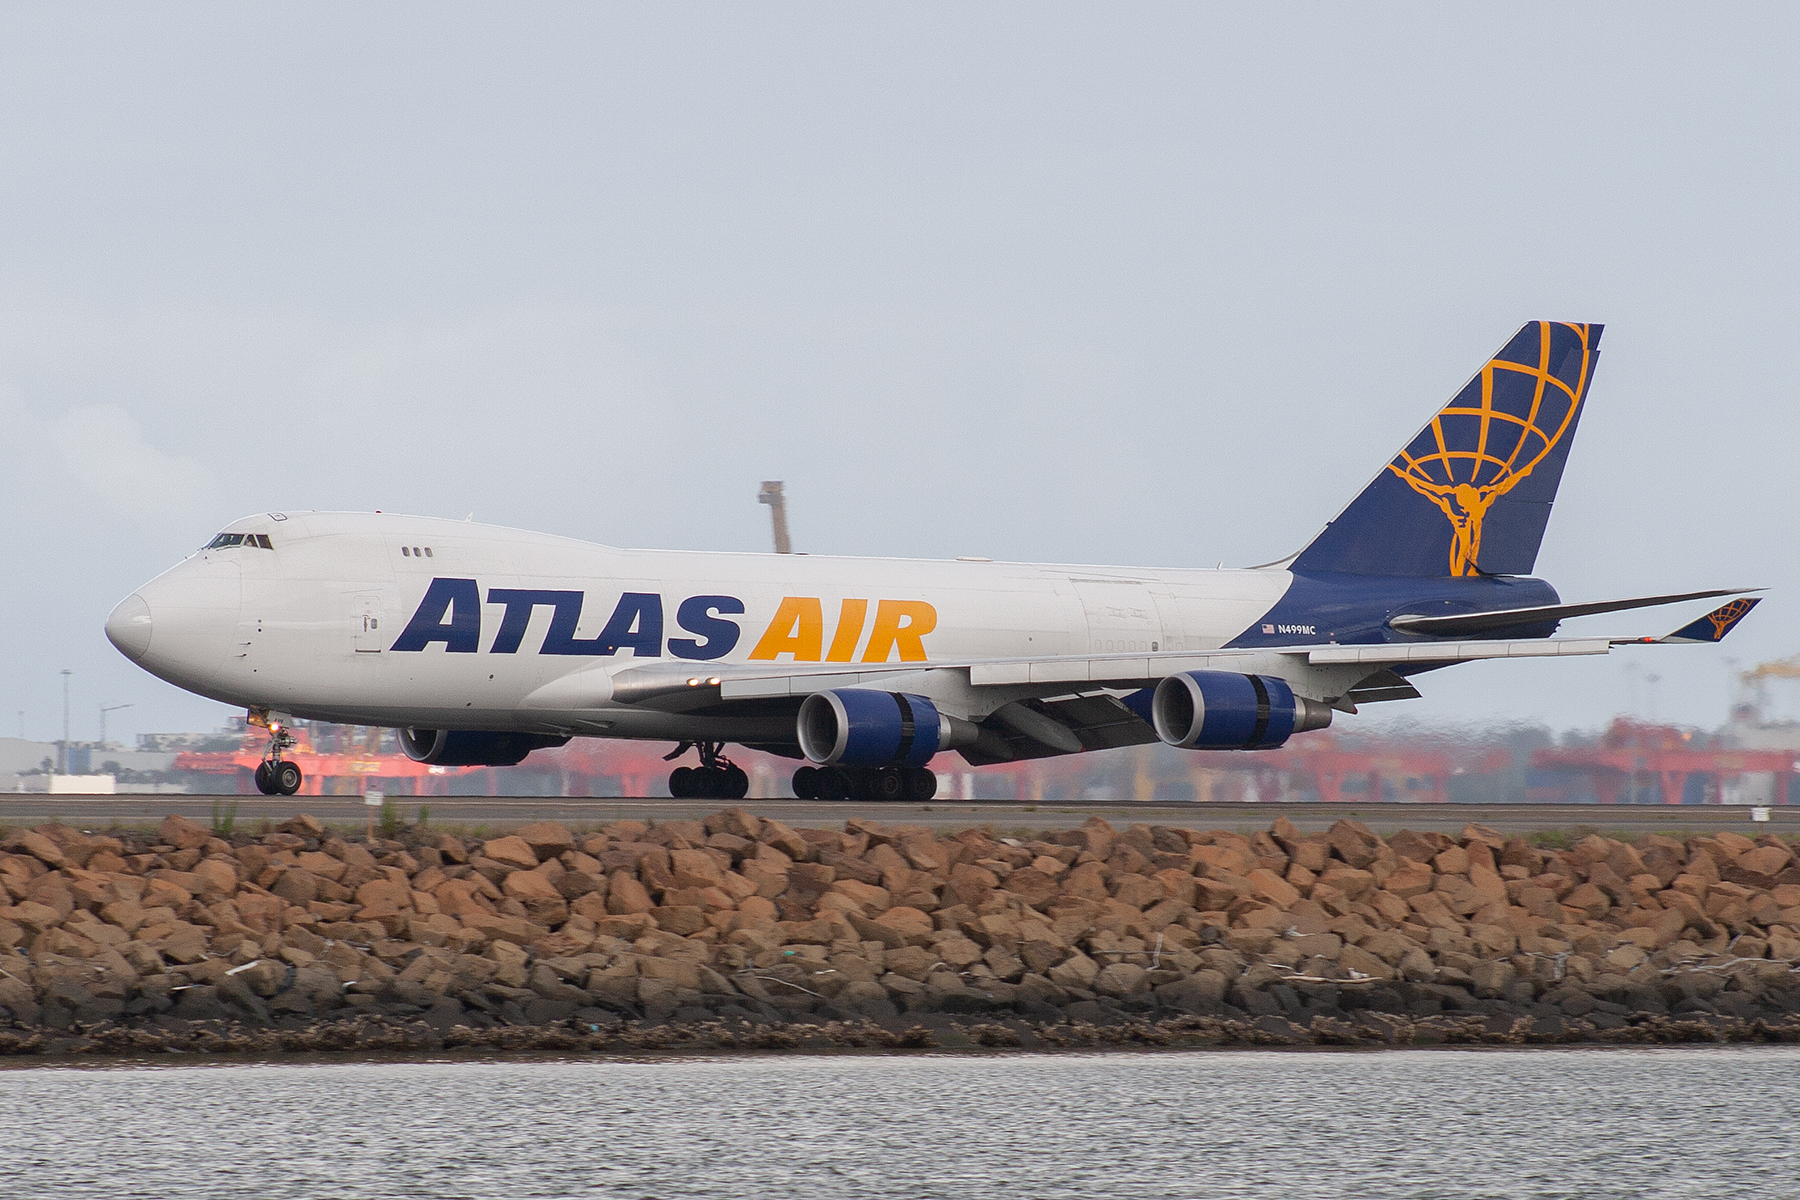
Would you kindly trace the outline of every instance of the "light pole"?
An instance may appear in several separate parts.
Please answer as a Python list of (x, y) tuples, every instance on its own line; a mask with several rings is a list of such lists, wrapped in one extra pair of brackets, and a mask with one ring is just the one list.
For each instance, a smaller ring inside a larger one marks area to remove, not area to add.
[(69, 669), (64, 669), (59, 673), (63, 676), (64, 708), (64, 725), (63, 738), (59, 744), (58, 763), (58, 774), (67, 774), (67, 751), (70, 738), (70, 678), (73, 672)]
[(108, 706), (104, 704), (99, 705), (100, 727), (99, 745), (103, 751), (106, 747), (107, 742), (106, 735), (106, 721), (108, 713), (133, 706), (130, 702)]

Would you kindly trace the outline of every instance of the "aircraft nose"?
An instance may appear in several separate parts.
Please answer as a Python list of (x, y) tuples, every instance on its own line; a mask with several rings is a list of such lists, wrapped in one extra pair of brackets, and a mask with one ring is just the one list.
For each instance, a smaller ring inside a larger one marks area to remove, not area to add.
[(134, 662), (141, 660), (148, 650), (152, 636), (153, 624), (151, 609), (141, 595), (133, 593), (114, 608), (105, 625), (106, 635), (119, 651)]

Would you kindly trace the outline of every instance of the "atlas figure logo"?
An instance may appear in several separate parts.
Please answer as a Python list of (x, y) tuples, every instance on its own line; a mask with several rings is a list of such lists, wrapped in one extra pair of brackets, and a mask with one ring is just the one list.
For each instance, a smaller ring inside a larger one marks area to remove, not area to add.
[[(730, 595), (697, 595), (682, 599), (675, 611), (676, 626), (691, 637), (666, 637), (663, 597), (657, 593), (623, 592), (601, 632), (589, 638), (577, 636), (586, 593), (574, 590), (491, 588), (485, 603), (502, 609), (488, 653), (514, 654), (520, 651), (533, 613), (540, 608), (551, 609), (550, 623), (537, 652), (541, 654), (610, 657), (627, 648), (637, 658), (671, 657), (704, 662), (725, 657), (739, 644), (743, 629), (729, 617), (746, 614), (745, 602)], [(878, 600), (866, 644), (862, 637), (871, 604), (867, 599), (843, 599), (828, 649), (824, 641), (824, 604), (818, 597), (785, 597), (747, 658), (772, 662), (787, 654), (796, 662), (886, 662), (897, 655), (900, 662), (927, 662), (923, 638), (937, 626), (936, 608), (924, 601)], [(435, 578), (392, 650), (416, 653), (440, 642), (447, 653), (479, 653), (483, 630), (481, 589), (475, 579)]]
[(1558, 325), (1578, 338), (1576, 361), (1552, 362), (1552, 322), (1539, 322), (1534, 361), (1516, 361), (1500, 355), (1489, 361), (1475, 378), (1387, 468), (1414, 490), (1437, 505), (1453, 528), (1448, 564), (1450, 576), (1477, 576), (1484, 521), (1495, 502), (1519, 486), (1559, 447), (1576, 424), (1590, 374), (1593, 346), (1588, 325)]

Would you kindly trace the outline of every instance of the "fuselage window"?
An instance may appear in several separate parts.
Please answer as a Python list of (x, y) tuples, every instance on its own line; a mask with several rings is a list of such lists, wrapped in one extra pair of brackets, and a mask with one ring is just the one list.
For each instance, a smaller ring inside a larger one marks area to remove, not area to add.
[(409, 547), (403, 546), (402, 551), (403, 556), (407, 556), (410, 557), (411, 552)]
[(420, 548), (416, 546), (412, 548), (412, 553), (415, 558), (421, 556), (421, 552)]
[(432, 547), (425, 547), (425, 555), (428, 557), (433, 557)]
[(257, 534), (252, 536), (254, 536), (256, 543), (261, 549), (273, 550), (271, 540), (267, 534)]

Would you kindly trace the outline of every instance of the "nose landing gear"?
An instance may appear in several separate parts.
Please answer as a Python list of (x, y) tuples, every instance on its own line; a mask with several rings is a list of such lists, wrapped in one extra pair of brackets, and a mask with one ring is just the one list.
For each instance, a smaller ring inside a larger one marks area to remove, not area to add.
[(686, 753), (691, 748), (698, 748), (701, 760), (700, 767), (679, 767), (673, 770), (668, 780), (672, 797), (684, 799), (741, 799), (747, 794), (749, 783), (747, 774), (722, 755), (723, 743), (705, 742), (693, 743), (683, 742), (673, 752), (665, 757), (665, 761), (671, 761)]
[(878, 768), (849, 768), (833, 765), (821, 767), (802, 766), (793, 774), (792, 785), (796, 797), (805, 800), (895, 802), (925, 802), (936, 796), (937, 775), (927, 768), (884, 767)]
[(296, 795), (303, 784), (303, 774), (298, 765), (282, 758), (282, 753), (296, 744), (296, 740), (280, 721), (266, 719), (270, 735), (269, 742), (263, 762), (259, 764), (254, 773), (255, 785), (263, 795)]

